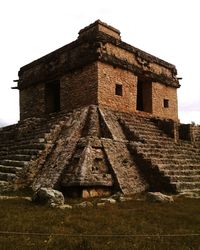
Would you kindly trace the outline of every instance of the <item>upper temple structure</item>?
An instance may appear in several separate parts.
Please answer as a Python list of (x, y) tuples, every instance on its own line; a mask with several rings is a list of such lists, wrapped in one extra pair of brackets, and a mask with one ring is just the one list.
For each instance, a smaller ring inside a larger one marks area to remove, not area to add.
[(0, 130), (0, 192), (15, 189), (30, 187), (35, 190), (42, 187), (48, 187), (60, 190), (66, 195), (85, 197), (106, 196), (118, 192), (128, 195), (145, 191), (160, 191), (176, 193), (183, 192), (199, 193), (200, 189), (200, 127), (193, 124), (180, 124), (178, 117), (177, 90), (180, 86), (175, 66), (126, 43), (121, 40), (120, 31), (98, 20), (80, 31), (77, 40), (21, 68), (19, 72), (18, 88), (20, 95), (20, 122), (11, 126), (5, 127)]
[(19, 80), (18, 87), (20, 91), (20, 109), (21, 119), (32, 117), (42, 117), (49, 113), (60, 111), (71, 111), (77, 108), (84, 107), (91, 104), (100, 106), (104, 106), (114, 110), (131, 113), (136, 112), (146, 112), (156, 116), (178, 120), (177, 101), (177, 89), (180, 86), (176, 76), (177, 72), (175, 66), (121, 41), (120, 31), (98, 20), (84, 29), (80, 30), (78, 39), (71, 43), (27, 65), (21, 68), (19, 72)]

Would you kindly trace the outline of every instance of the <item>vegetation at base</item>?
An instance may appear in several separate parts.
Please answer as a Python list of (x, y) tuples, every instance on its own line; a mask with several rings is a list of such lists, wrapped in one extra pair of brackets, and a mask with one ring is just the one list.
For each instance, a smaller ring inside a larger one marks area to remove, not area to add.
[[(27, 200), (18, 199), (6, 200), (0, 200), (0, 231), (9, 232), (32, 233), (39, 233), (37, 234), (18, 235), (12, 234), (0, 234), (0, 249), (18, 250), (29, 249), (84, 250), (103, 249), (101, 250), (154, 249), (164, 249), (177, 250), (200, 249), (200, 236), (190, 235), (191, 234), (200, 234), (200, 200), (196, 199), (187, 199), (179, 198), (173, 203), (168, 203), (162, 204), (136, 200), (109, 205), (105, 207), (68, 209), (62, 210), (34, 204)], [(169, 235), (176, 235), (175, 237), (170, 237)], [(147, 235), (157, 235), (153, 237)], [(141, 237), (141, 235), (146, 235), (145, 237)], [(64, 234), (62, 235), (54, 235), (56, 234)], [(160, 235), (168, 235), (165, 237)], [(38, 235), (40, 233), (45, 235)], [(184, 234), (186, 236), (179, 236)]]

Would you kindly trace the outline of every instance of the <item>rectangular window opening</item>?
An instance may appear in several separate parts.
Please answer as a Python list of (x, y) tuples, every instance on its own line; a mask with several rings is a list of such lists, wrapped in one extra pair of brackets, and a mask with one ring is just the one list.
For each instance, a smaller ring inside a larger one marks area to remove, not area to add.
[(122, 86), (121, 84), (116, 84), (115, 87), (115, 95), (122, 96), (123, 95), (123, 91)]
[(164, 99), (163, 102), (164, 108), (169, 108), (169, 99)]

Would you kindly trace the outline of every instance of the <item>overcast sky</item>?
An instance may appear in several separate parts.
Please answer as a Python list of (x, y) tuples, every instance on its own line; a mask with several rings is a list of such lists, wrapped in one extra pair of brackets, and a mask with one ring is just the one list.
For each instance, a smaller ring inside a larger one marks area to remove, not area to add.
[(182, 86), (178, 91), (179, 103), (179, 116), (181, 122), (188, 123), (192, 121), (200, 124), (200, 79), (199, 75), (200, 45), (199, 27), (200, 21), (200, 0), (100, 0), (102, 1), (93, 0), (0, 0), (0, 30), (1, 34), (0, 45), (0, 123), (12, 124), (18, 121), (19, 117), (19, 104), (18, 90), (11, 90), (11, 87), (17, 85), (12, 81), (18, 78), (18, 71), (20, 67), (76, 39), (80, 29), (88, 25), (98, 19), (113, 26), (121, 31), (122, 40), (145, 51), (171, 63), (176, 65), (178, 72), (178, 76), (184, 78), (180, 82)]

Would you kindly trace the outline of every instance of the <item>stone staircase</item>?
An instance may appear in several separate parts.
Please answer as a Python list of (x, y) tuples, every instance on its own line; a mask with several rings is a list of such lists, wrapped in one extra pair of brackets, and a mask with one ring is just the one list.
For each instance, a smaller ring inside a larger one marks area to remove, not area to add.
[[(70, 184), (73, 178), (79, 181), (77, 188), (88, 186), (85, 190), (90, 190), (91, 186), (96, 185), (98, 190), (100, 184), (104, 187), (119, 189), (126, 195), (147, 190), (179, 193), (184, 192), (200, 193), (200, 148), (198, 136), (200, 132), (199, 127), (195, 126), (195, 139), (193, 145), (190, 141), (191, 137), (180, 137), (180, 132), (173, 122), (160, 120), (150, 116), (115, 112), (104, 109), (98, 110), (97, 107), (86, 107), (84, 108), (75, 110), (71, 113), (60, 112), (55, 114), (51, 114), (44, 118), (31, 118), (21, 121), (17, 124), (0, 129), (0, 192), (24, 186), (31, 186), (35, 189), (41, 186), (56, 188), (74, 186)], [(75, 153), (79, 144), (85, 150), (82, 158), (73, 162), (76, 157)], [(93, 168), (98, 166), (98, 170), (106, 166), (111, 171), (97, 174)], [(98, 155), (101, 150), (103, 157), (99, 158)], [(104, 178), (109, 176), (108, 180)], [(175, 138), (171, 137), (175, 134)]]
[(135, 116), (125, 115), (121, 117), (120, 122), (130, 143), (129, 146), (130, 151), (135, 155), (138, 164), (147, 174), (153, 190), (164, 189), (165, 191), (180, 192), (200, 192), (200, 148), (193, 145), (188, 141), (184, 140), (179, 140), (176, 144), (173, 138), (170, 137), (149, 118), (140, 116)]
[(57, 114), (51, 114), (45, 118), (37, 118), (27, 119), (14, 125), (3, 128), (0, 131), (0, 191), (4, 191), (8, 190), (13, 187), (13, 183), (17, 175), (33, 161), (37, 159), (46, 150), (48, 154), (48, 149), (52, 147), (55, 140), (65, 122), (69, 117), (70, 114), (63, 114), (59, 113)]

